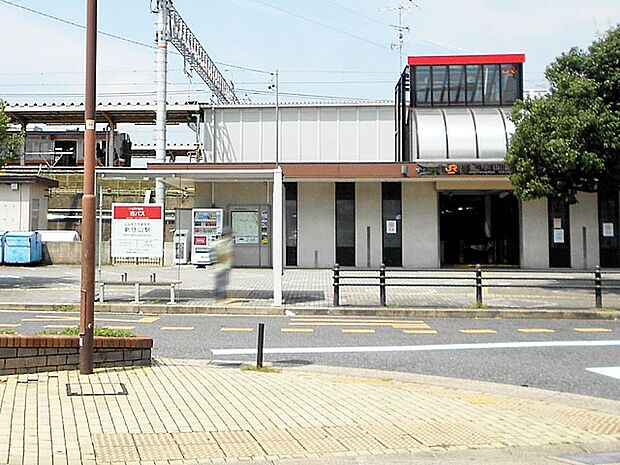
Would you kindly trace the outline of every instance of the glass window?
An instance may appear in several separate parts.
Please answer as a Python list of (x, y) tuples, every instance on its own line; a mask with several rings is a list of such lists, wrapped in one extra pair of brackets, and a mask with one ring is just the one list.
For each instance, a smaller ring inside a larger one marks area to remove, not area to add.
[(503, 64), (501, 67), (501, 85), (502, 105), (511, 105), (519, 98), (520, 88), (520, 81), (519, 64)]
[(467, 73), (467, 97), (468, 103), (473, 104), (482, 104), (483, 81), (482, 76), (482, 65), (466, 65)]
[(336, 263), (347, 266), (355, 266), (355, 183), (349, 182), (338, 182), (336, 185)]
[(416, 104), (418, 106), (431, 106), (431, 70), (430, 66), (419, 66), (415, 68)]
[(285, 210), (286, 232), (286, 266), (297, 266), (297, 183), (291, 182), (284, 183), (285, 191)]
[(499, 105), (500, 101), (500, 69), (499, 65), (484, 65), (484, 103), (487, 105), (491, 105), (495, 104)]
[(448, 72), (446, 66), (434, 66), (432, 69), (433, 105), (448, 105), (449, 102), (448, 97)]
[(451, 65), (449, 68), (449, 92), (450, 104), (455, 105), (460, 105), (465, 103), (465, 70), (464, 66), (460, 65)]

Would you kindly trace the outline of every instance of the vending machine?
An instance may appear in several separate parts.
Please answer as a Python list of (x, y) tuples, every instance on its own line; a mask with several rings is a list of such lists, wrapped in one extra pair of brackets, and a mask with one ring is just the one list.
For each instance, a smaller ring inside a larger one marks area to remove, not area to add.
[(191, 259), (192, 263), (198, 266), (204, 266), (212, 264), (215, 260), (214, 253), (214, 242), (221, 237), (223, 228), (223, 210), (216, 208), (196, 208), (192, 210), (192, 254)]

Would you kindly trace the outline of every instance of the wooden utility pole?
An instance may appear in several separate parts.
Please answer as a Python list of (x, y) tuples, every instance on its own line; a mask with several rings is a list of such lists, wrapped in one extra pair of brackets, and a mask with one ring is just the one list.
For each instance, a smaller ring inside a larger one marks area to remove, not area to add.
[(95, 204), (96, 110), (96, 50), (97, 28), (97, 0), (87, 0), (86, 37), (85, 101), (84, 165), (83, 178), (82, 217), (81, 284), (80, 329), (79, 367), (81, 374), (93, 374), (94, 316), (95, 262)]

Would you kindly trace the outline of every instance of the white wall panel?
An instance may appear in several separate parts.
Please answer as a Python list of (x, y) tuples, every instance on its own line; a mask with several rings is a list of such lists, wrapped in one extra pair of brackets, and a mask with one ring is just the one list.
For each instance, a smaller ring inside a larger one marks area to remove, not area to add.
[(300, 161), (299, 132), (299, 113), (298, 108), (285, 108), (280, 110), (280, 139), (281, 143), (280, 154), (280, 161), (285, 162), (296, 162)]
[(260, 115), (260, 109), (243, 109), (241, 114), (242, 128), (241, 126), (242, 140), (242, 154), (241, 158), (243, 161), (256, 160), (261, 160), (261, 146), (259, 142), (261, 134)]
[(300, 135), (301, 139), (300, 143), (301, 157), (300, 161), (307, 162), (312, 162), (319, 161), (320, 157), (319, 150), (319, 109), (310, 107), (311, 108), (300, 108), (300, 118), (301, 126)]
[(331, 108), (325, 107), (320, 109), (320, 161), (325, 162), (333, 162), (338, 161), (338, 122), (337, 124), (338, 110), (335, 108)]
[(358, 112), (356, 107), (344, 107), (339, 110), (339, 129), (338, 133), (339, 155), (338, 161), (342, 162), (359, 161), (359, 149), (358, 118)]

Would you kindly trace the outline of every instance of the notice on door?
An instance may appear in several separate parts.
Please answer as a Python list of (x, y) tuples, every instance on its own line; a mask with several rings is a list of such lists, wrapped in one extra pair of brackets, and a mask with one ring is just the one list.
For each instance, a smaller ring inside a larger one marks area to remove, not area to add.
[(605, 222), (604, 224), (603, 222), (603, 237), (614, 237), (614, 224)]
[(564, 230), (562, 229), (554, 229), (553, 232), (553, 242), (555, 243), (562, 244), (565, 242), (564, 235)]
[(395, 220), (387, 220), (386, 223), (386, 234), (397, 234), (397, 221)]
[(161, 258), (163, 254), (163, 209), (162, 205), (134, 204), (112, 204), (111, 246), (111, 256), (117, 258)]

